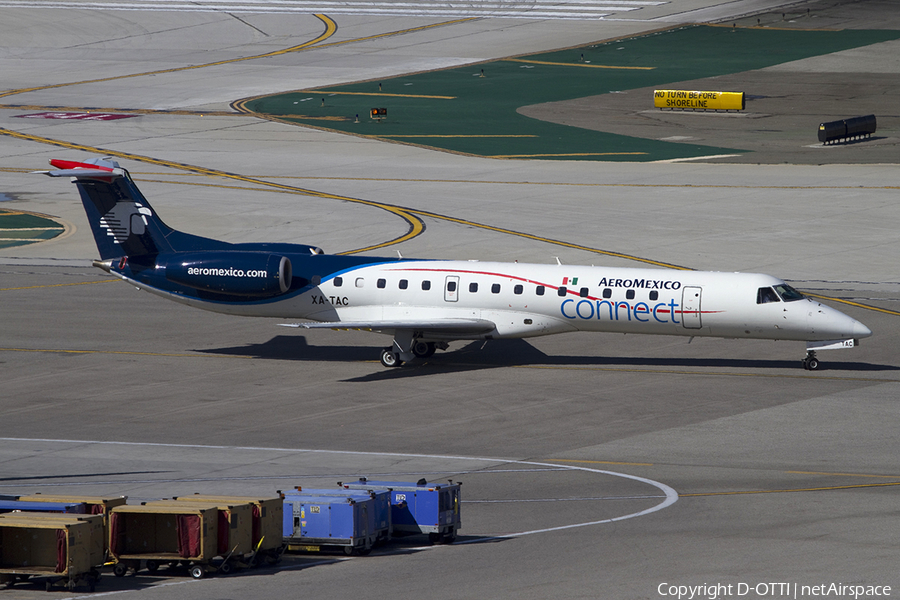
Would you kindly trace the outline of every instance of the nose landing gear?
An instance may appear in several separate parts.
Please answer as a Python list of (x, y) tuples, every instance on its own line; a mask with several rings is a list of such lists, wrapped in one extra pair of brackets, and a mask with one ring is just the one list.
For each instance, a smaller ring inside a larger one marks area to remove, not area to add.
[(802, 360), (802, 364), (804, 369), (809, 371), (816, 370), (819, 366), (819, 362), (816, 356), (816, 352), (813, 350), (808, 350), (807, 356)]

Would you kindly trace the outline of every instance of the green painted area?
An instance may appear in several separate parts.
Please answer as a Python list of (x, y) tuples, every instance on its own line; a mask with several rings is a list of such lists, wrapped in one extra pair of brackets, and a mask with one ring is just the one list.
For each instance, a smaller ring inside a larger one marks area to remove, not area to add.
[[(294, 122), (353, 134), (373, 136), (481, 156), (553, 158), (568, 160), (610, 160), (649, 161), (744, 152), (733, 149), (658, 141), (605, 133), (531, 119), (517, 113), (516, 108), (540, 103), (573, 99), (646, 87), (663, 87), (668, 83), (741, 72), (899, 38), (900, 32), (881, 30), (810, 31), (702, 26), (687, 27), (589, 46), (395, 78), (263, 97), (245, 102), (247, 109)], [(370, 108), (387, 108), (387, 118), (379, 123), (369, 117)], [(652, 96), (647, 95), (645, 109), (652, 109)]]
[(54, 238), (64, 231), (64, 227), (52, 219), (33, 214), (9, 210), (0, 210), (0, 249), (30, 244), (35, 242)]

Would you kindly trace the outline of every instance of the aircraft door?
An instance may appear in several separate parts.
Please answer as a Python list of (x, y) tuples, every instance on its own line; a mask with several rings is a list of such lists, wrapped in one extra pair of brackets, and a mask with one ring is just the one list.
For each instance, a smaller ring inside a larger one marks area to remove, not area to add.
[(698, 287), (688, 286), (683, 288), (682, 307), (682, 322), (684, 328), (693, 329), (698, 329), (702, 328), (701, 310), (701, 294), (702, 288)]
[(450, 275), (446, 277), (445, 284), (444, 297), (446, 302), (455, 302), (458, 300), (459, 276)]

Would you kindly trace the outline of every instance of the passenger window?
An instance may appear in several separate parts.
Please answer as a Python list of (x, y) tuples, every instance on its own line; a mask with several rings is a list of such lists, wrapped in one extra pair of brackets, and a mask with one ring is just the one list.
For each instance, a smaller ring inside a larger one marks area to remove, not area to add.
[(522, 285), (515, 285), (514, 288), (514, 294), (518, 295), (522, 294), (524, 289)]
[(380, 289), (384, 289), (386, 286), (386, 280), (383, 278), (379, 278), (377, 281), (377, 287)]
[(658, 300), (659, 295), (657, 291), (653, 290), (655, 291), (651, 291), (649, 295), (649, 300), (654, 301)]
[(494, 283), (496, 284), (492, 284), (491, 291), (494, 294), (499, 294), (501, 289), (501, 288), (500, 284)]
[(313, 275), (310, 281), (312, 285), (317, 286), (321, 283), (321, 276), (317, 275)]
[(431, 286), (431, 282), (428, 280), (423, 280), (421, 286), (422, 291), (426, 291), (430, 290)]
[(402, 278), (399, 282), (399, 289), (407, 289), (408, 287), (408, 280)]
[(341, 277), (334, 277), (333, 281), (333, 285), (336, 287), (341, 287), (343, 282)]
[(586, 287), (581, 287), (579, 291), (579, 296), (582, 297), (587, 297), (590, 290)]
[(447, 291), (452, 293), (456, 291), (457, 287), (457, 283), (454, 281), (448, 281), (447, 284)]
[(767, 287), (763, 287), (758, 289), (757, 304), (761, 304), (775, 302), (779, 302), (780, 300), (774, 289)]
[(536, 287), (536, 295), (541, 296), (543, 296), (545, 292), (545, 286), (541, 285), (540, 285)]
[(567, 292), (567, 288), (563, 286), (562, 286), (558, 288), (558, 296), (562, 297), (566, 296)]
[(636, 290), (630, 289), (626, 291), (626, 299), (631, 300), (635, 298), (635, 291)]
[(355, 286), (358, 288), (360, 288), (364, 287), (364, 278), (357, 278), (355, 282)]
[(477, 282), (473, 282), (469, 284), (469, 292), (472, 293), (476, 293), (478, 290), (478, 284)]
[(612, 289), (610, 288), (605, 288), (602, 293), (602, 297), (606, 299), (607, 299), (611, 298), (612, 294)]

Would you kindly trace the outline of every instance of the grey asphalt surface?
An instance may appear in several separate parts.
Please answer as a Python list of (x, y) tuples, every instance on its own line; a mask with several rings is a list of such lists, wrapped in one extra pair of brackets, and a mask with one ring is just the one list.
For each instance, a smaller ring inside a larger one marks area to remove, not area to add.
[[(195, 581), (178, 573), (102, 579), (96, 592), (156, 598), (384, 597), (414, 598), (668, 598), (672, 586), (729, 585), (753, 588), (743, 598), (782, 597), (760, 583), (806, 586), (835, 583), (900, 588), (896, 569), (898, 489), (896, 411), (900, 364), (895, 338), (900, 287), (896, 159), (852, 164), (622, 164), (492, 160), (458, 156), (204, 111), (227, 110), (228, 102), (247, 95), (365, 78), (565, 46), (648, 30), (692, 12), (743, 15), (764, 4), (695, 2), (651, 6), (642, 20), (598, 22), (484, 18), (387, 37), (371, 36), (441, 22), (423, 17), (337, 16), (336, 46), (185, 71), (171, 69), (293, 47), (321, 35), (322, 21), (312, 16), (3, 8), (4, 90), (114, 77), (109, 81), (30, 91), (0, 99), (8, 104), (179, 109), (187, 114), (151, 114), (115, 121), (21, 119), (33, 109), (0, 108), (0, 153), (1, 208), (46, 213), (69, 225), (71, 234), (51, 242), (0, 250), (0, 495), (44, 491), (127, 496), (134, 501), (193, 493), (263, 495), (295, 485), (318, 487), (362, 476), (463, 481), (462, 530), (458, 544), (431, 547), (413, 538), (365, 557), (290, 554), (277, 568)], [(802, 343), (583, 334), (481, 344), (457, 342), (425, 363), (386, 371), (376, 357), (386, 338), (366, 333), (282, 330), (278, 320), (237, 318), (197, 311), (139, 292), (89, 266), (96, 251), (73, 185), (32, 174), (52, 157), (82, 160), (106, 149), (170, 162), (121, 159), (159, 214), (173, 227), (231, 241), (299, 241), (337, 252), (384, 242), (407, 231), (403, 219), (353, 199), (431, 211), (474, 224), (426, 218), (424, 235), (375, 254), (508, 260), (639, 266), (614, 252), (701, 269), (764, 272), (780, 276), (867, 324), (876, 334), (856, 349), (821, 353), (821, 371), (801, 370)], [(4, 598), (47, 598), (41, 587), (22, 585), (0, 592)], [(332, 199), (267, 187), (268, 181), (345, 197)], [(187, 173), (172, 162), (227, 173), (232, 177)], [(122, 79), (123, 75), (161, 70), (167, 73)], [(879, 49), (889, 59), (897, 45)]]

